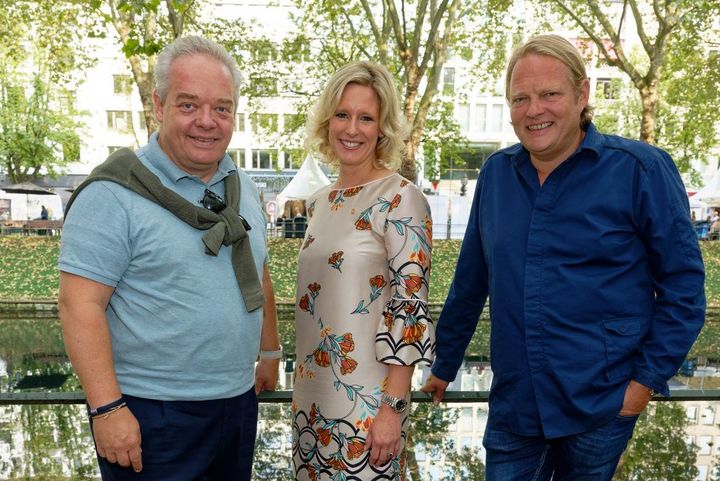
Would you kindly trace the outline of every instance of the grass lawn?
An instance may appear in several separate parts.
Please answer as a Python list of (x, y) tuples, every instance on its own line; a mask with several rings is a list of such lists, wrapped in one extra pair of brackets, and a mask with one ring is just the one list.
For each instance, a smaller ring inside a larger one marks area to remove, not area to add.
[[(0, 301), (44, 299), (52, 300), (56, 298), (58, 289), (57, 261), (60, 240), (56, 237), (24, 236), (0, 236)], [(269, 242), (270, 256), (270, 268), (277, 297), (281, 303), (294, 303), (296, 259), (301, 239), (270, 238)], [(434, 244), (433, 261), (430, 296), (433, 303), (442, 303), (448, 291), (460, 246), (460, 241), (437, 240)], [(706, 292), (709, 304), (720, 308), (720, 242), (703, 242), (701, 246), (706, 266)], [(720, 323), (709, 319), (688, 357), (693, 358), (700, 356), (720, 361)], [(489, 322), (480, 322), (466, 354), (472, 356), (489, 356)], [(283, 322), (280, 327), (283, 343), (288, 352), (294, 352), (294, 326), (292, 322)], [(281, 305), (280, 309), (293, 311), (292, 305)]]
[[(58, 291), (57, 259), (59, 252), (59, 237), (54, 237), (9, 235), (0, 237), (0, 300), (56, 299)], [(294, 302), (295, 292), (296, 259), (301, 239), (269, 238), (270, 269), (277, 298), (281, 302)], [(449, 240), (435, 240), (432, 263), (430, 301), (436, 303), (442, 303), (446, 296), (452, 279), (461, 241)], [(706, 293), (709, 305), (720, 306), (720, 242), (703, 242), (701, 246), (706, 266)]]
[[(0, 237), (0, 300), (56, 299), (58, 292), (58, 284), (57, 261), (59, 253), (59, 237), (9, 235)], [(294, 302), (295, 294), (296, 259), (302, 239), (269, 238), (270, 269), (278, 302)], [(431, 302), (442, 302), (448, 291), (460, 245), (460, 241), (436, 241), (433, 258), (433, 266), (431, 284)]]

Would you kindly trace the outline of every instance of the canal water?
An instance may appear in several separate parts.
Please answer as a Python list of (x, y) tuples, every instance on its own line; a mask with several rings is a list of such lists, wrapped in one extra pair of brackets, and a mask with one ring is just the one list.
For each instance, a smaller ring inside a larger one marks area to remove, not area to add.
[[(25, 405), (0, 405), (0, 479), (37, 479), (70, 480), (99, 479), (93, 446), (84, 405), (74, 404)], [(81, 393), (81, 386), (65, 354), (59, 321), (56, 317), (24, 318), (0, 318), (0, 393)], [(256, 479), (291, 479), (290, 449), (291, 441), (289, 404), (265, 404), (261, 405), (259, 431), (255, 461)], [(435, 416), (444, 417), (446, 425), (455, 412), (458, 428), (449, 428), (449, 437), (455, 436), (459, 445), (472, 447), (479, 452), (487, 406), (483, 403), (477, 403), (454, 410), (434, 411), (432, 405), (416, 405), (417, 417), (432, 423)], [(470, 346), (465, 366), (450, 390), (488, 390), (492, 374), (488, 367), (489, 322), (480, 322), (477, 333)], [(714, 376), (714, 365), (720, 358), (718, 322), (708, 322), (689, 357), (704, 363), (707, 376)], [(294, 353), (294, 335), (290, 309), (281, 310), (280, 332), (286, 353)], [(282, 369), (280, 381), (284, 389), (292, 389), (293, 359)], [(427, 453), (417, 450), (419, 462), (431, 463), (420, 458)], [(418, 378), (414, 383), (416, 389), (422, 381)]]

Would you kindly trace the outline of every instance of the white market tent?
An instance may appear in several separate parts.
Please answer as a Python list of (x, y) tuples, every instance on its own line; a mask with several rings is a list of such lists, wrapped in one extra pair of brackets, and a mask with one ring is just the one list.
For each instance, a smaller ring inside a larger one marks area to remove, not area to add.
[(693, 200), (702, 202), (708, 206), (715, 207), (720, 207), (720, 171), (718, 169), (708, 183), (692, 197)]
[(312, 194), (321, 188), (330, 184), (330, 181), (322, 171), (317, 161), (311, 156), (307, 156), (297, 173), (284, 189), (277, 195), (277, 212), (283, 212), (283, 206), (287, 200), (305, 200)]

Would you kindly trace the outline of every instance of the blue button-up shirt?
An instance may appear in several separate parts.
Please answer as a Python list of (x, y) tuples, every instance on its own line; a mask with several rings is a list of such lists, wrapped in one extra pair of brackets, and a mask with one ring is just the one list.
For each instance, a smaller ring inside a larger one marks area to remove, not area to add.
[(520, 144), (496, 152), (488, 160), (479, 175), (471, 213), (451, 289), (437, 327), (437, 356), (432, 371), (439, 379), (453, 380), (489, 294), (490, 299), (492, 384), (491, 388), (489, 426), (522, 435), (552, 438), (588, 431), (608, 421), (622, 406), (625, 389), (631, 378), (668, 396), (667, 380), (675, 374), (703, 325), (705, 308), (703, 262), (691, 223), (686, 193), (676, 167), (667, 153), (644, 143), (601, 134), (591, 124), (579, 148), (550, 174), (541, 187), (527, 150)]

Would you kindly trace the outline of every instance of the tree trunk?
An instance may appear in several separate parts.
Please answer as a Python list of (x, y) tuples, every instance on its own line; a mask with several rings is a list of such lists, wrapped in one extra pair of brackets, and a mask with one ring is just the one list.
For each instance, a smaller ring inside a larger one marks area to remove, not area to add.
[(640, 133), (640, 140), (650, 144), (655, 144), (655, 130), (657, 110), (659, 98), (657, 87), (658, 82), (655, 78), (650, 85), (639, 89), (642, 103), (642, 113)]

